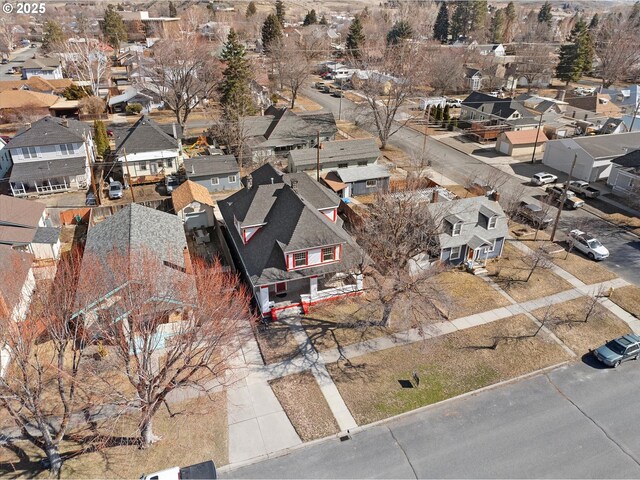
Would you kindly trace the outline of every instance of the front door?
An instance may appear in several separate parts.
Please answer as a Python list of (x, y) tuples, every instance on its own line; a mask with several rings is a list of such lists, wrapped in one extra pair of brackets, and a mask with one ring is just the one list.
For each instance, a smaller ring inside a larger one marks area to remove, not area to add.
[(286, 291), (286, 282), (280, 282), (275, 284), (275, 290), (276, 294), (281, 293)]
[(472, 262), (474, 260), (475, 256), (475, 250), (469, 247), (468, 246), (467, 258), (469, 262)]
[(158, 164), (154, 162), (150, 162), (149, 167), (150, 165), (150, 170), (151, 174), (156, 174), (158, 170), (157, 165)]

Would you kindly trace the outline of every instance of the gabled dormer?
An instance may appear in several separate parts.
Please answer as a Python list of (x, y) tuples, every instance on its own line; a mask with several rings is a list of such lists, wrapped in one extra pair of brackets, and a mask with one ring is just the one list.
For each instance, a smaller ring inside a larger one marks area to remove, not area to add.
[(239, 235), (245, 245), (249, 242), (254, 235), (263, 227), (267, 224), (265, 223), (258, 224), (252, 225), (242, 225), (237, 219), (234, 214), (234, 224)]
[(482, 205), (479, 210), (479, 216), (478, 221), (479, 225), (488, 230), (492, 230), (496, 228), (497, 222), (499, 215), (494, 211), (484, 205)]
[(462, 218), (456, 215), (448, 215), (445, 219), (445, 229), (446, 233), (447, 233), (453, 237), (459, 236), (462, 232), (463, 227), (463, 223), (464, 223)]
[(286, 270), (290, 271), (339, 262), (342, 256), (342, 244), (331, 245), (290, 252), (284, 251)]

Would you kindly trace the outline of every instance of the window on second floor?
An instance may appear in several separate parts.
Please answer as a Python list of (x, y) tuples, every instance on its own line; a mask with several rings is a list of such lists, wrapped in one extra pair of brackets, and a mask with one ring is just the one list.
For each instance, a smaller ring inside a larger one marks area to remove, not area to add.
[(23, 147), (22, 150), (23, 157), (27, 159), (32, 158), (37, 158), (37, 151), (35, 147)]
[(69, 144), (63, 144), (59, 145), (60, 153), (63, 155), (68, 155), (73, 153), (74, 151), (73, 144)]
[(456, 223), (452, 225), (452, 236), (456, 236), (460, 235), (462, 227), (462, 222), (456, 222)]
[(307, 253), (305, 252), (297, 252), (299, 253), (294, 253), (294, 267), (301, 267), (307, 265)]
[(488, 219), (488, 225), (487, 227), (489, 230), (494, 229), (496, 228), (497, 218), (497, 216), (493, 216)]
[(326, 247), (322, 249), (322, 262), (327, 262), (335, 260), (335, 248), (333, 247)]

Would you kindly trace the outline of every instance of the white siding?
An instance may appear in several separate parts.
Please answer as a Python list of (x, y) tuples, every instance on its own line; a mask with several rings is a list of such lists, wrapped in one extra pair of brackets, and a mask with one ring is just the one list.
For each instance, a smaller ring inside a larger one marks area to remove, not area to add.
[(250, 227), (243, 229), (244, 233), (245, 243), (249, 243), (248, 242), (252, 237), (261, 227)]
[(309, 250), (308, 259), (308, 263), (309, 265), (313, 265), (321, 263), (321, 249), (311, 249), (313, 250)]

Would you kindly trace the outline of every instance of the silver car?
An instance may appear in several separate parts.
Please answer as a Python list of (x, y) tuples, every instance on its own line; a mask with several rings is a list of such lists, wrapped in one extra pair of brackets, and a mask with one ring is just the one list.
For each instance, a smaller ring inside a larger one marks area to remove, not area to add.
[(121, 182), (117, 181), (112, 181), (109, 185), (109, 199), (121, 199), (123, 196), (123, 187)]
[(556, 182), (558, 177), (557, 176), (547, 172), (541, 172), (536, 174), (532, 176), (531, 183), (534, 185), (540, 186), (542, 185)]

